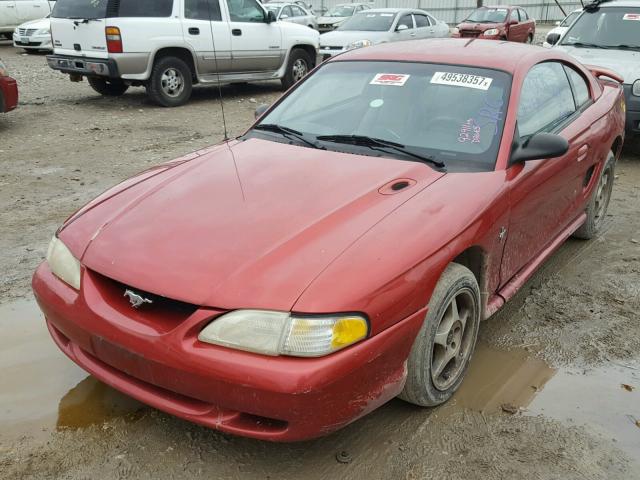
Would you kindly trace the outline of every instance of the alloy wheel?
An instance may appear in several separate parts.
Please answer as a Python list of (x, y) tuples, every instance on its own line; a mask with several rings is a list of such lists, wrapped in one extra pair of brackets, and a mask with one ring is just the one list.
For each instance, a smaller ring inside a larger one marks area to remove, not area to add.
[(604, 220), (610, 197), (613, 183), (611, 177), (611, 171), (608, 167), (602, 174), (596, 188), (595, 197), (595, 223), (599, 224)]
[(439, 391), (445, 391), (455, 383), (461, 375), (473, 349), (473, 333), (476, 327), (477, 317), (476, 307), (471, 290), (465, 288), (459, 291), (454, 295), (440, 320), (434, 339), (430, 371), (433, 384)]
[(184, 78), (181, 72), (177, 69), (173, 68), (169, 68), (162, 74), (161, 79), (161, 86), (163, 93), (170, 97), (174, 98), (180, 96), (184, 89), (185, 83)]
[(308, 72), (308, 66), (306, 62), (302, 59), (298, 59), (293, 63), (292, 70), (292, 76), (295, 84), (296, 83), (301, 80)]

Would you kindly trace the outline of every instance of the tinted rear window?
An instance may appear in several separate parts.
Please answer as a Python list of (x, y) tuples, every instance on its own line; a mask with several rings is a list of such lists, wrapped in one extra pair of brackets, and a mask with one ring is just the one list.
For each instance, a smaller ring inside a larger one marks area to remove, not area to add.
[(84, 19), (89, 18), (102, 18), (106, 17), (108, 0), (58, 0), (56, 3), (52, 13), (52, 17), (57, 18), (80, 18)]
[(119, 17), (170, 17), (173, 9), (173, 0), (119, 0), (120, 7), (119, 8)]
[(173, 0), (58, 0), (53, 10), (52, 17), (57, 18), (79, 18), (84, 19), (88, 18), (125, 17), (167, 17), (171, 16), (173, 8)]

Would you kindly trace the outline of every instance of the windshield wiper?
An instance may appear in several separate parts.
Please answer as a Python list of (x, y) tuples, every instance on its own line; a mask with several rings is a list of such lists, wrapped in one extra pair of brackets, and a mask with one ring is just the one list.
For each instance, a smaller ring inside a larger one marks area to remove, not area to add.
[(280, 134), (288, 138), (292, 137), (308, 145), (313, 148), (318, 149), (326, 149), (306, 137), (303, 133), (298, 131), (281, 125), (275, 124), (259, 124), (252, 128), (258, 130), (266, 131)]
[(591, 43), (576, 42), (572, 43), (567, 43), (563, 45), (578, 47), (579, 48), (594, 48), (607, 49), (608, 47), (603, 45), (595, 44)]
[(618, 44), (620, 45), (606, 45), (605, 48), (614, 49), (621, 49), (636, 50), (640, 50), (640, 45)]
[(73, 23), (77, 26), (81, 24), (87, 24), (92, 21), (100, 21), (103, 19), (95, 18), (87, 18), (77, 17), (73, 18), (69, 18), (75, 21)]
[(377, 138), (359, 135), (325, 135), (317, 137), (317, 140), (338, 143), (349, 144), (367, 147), (377, 150), (384, 149), (393, 150), (417, 159), (423, 162), (431, 164), (439, 169), (444, 169), (446, 165), (442, 162), (437, 160), (433, 157), (416, 153), (410, 150), (403, 144)]

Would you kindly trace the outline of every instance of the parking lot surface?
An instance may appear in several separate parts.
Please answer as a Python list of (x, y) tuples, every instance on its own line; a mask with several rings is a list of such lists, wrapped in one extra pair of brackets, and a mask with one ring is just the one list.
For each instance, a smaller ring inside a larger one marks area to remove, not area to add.
[[(481, 326), (480, 343), (467, 379), (451, 403), (435, 409), (421, 409), (397, 400), (327, 438), (285, 446), (233, 437), (184, 422), (138, 403), (96, 381), (64, 357), (52, 343), (30, 292), (30, 276), (43, 257), (50, 237), (67, 216), (102, 191), (137, 172), (221, 140), (224, 136), (217, 88), (196, 88), (190, 105), (175, 109), (153, 107), (141, 88), (112, 100), (97, 96), (86, 83), (71, 84), (66, 77), (48, 69), (43, 55), (25, 55), (0, 41), (0, 55), (21, 87), (20, 109), (0, 117), (0, 333), (0, 478), (289, 478), (404, 479), (443, 478), (640, 479), (640, 227), (640, 140), (628, 140), (618, 166), (606, 233), (592, 242), (571, 240), (560, 249), (506, 308)], [(256, 105), (273, 102), (281, 94), (279, 82), (226, 87), (222, 89), (229, 136), (239, 135), (251, 124)]]

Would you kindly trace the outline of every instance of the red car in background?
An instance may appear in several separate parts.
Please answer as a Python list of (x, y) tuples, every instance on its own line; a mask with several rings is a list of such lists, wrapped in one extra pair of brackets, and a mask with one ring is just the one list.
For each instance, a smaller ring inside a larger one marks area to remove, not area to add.
[(523, 8), (515, 6), (485, 6), (477, 9), (464, 21), (457, 26), (452, 33), (452, 37), (492, 39), (526, 43), (532, 43), (535, 36), (536, 23)]
[(18, 91), (17, 82), (9, 76), (6, 68), (1, 59), (0, 61), (0, 113), (8, 112), (15, 109), (18, 103)]
[(445, 403), (460, 386), (473, 353), (480, 321), (498, 311), (569, 236), (590, 240), (601, 231), (613, 185), (615, 164), (624, 142), (624, 93), (613, 72), (592, 72), (564, 53), (520, 44), (478, 40), (436, 39), (386, 44), (349, 51), (326, 62), (281, 97), (243, 136), (145, 171), (106, 192), (71, 216), (54, 235), (45, 260), (33, 275), (33, 289), (55, 343), (71, 359), (103, 382), (159, 409), (200, 424), (234, 434), (275, 441), (301, 440), (328, 434), (356, 420), (396, 396), (422, 407)]

